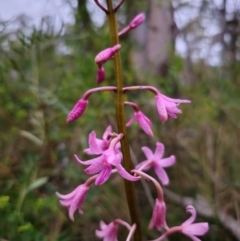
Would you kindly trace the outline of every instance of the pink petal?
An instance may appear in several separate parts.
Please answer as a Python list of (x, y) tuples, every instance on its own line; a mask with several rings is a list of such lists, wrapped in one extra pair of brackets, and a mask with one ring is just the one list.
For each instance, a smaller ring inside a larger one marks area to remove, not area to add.
[(181, 114), (182, 112), (180, 109), (175, 106), (173, 106), (169, 107), (165, 105), (167, 112), (176, 113), (177, 114)]
[(168, 117), (167, 111), (165, 107), (164, 102), (162, 99), (160, 94), (159, 94), (155, 96), (155, 98), (157, 110), (159, 114), (160, 118), (163, 124), (164, 123), (167, 121)]
[(188, 100), (174, 99), (166, 96), (162, 94), (160, 94), (163, 99), (169, 101), (169, 102), (173, 102), (177, 104), (184, 103), (192, 103), (190, 102), (192, 101)]
[(168, 110), (168, 115), (174, 119), (178, 118), (177, 117), (173, 112), (169, 112)]
[(84, 172), (90, 175), (98, 173), (104, 168), (104, 166), (102, 160), (101, 162), (97, 162), (92, 164), (87, 168), (83, 171), (86, 171)]
[(114, 153), (107, 158), (107, 162), (110, 164), (115, 166), (121, 163), (122, 158), (122, 154), (120, 151), (117, 155), (113, 149), (113, 151)]
[(62, 206), (69, 207), (71, 205), (72, 201), (71, 199), (69, 200), (60, 200), (59, 202)]
[(164, 153), (164, 149), (165, 149), (163, 144), (159, 142), (156, 143), (156, 148), (154, 153), (154, 157), (158, 159), (162, 158), (162, 157)]
[(131, 124), (135, 121), (135, 117), (134, 116), (126, 123), (126, 127), (129, 127), (131, 125), (133, 125)]
[(145, 133), (151, 136), (153, 136), (153, 133), (151, 128), (152, 124), (150, 120), (141, 112), (140, 111), (136, 113), (135, 114), (135, 118), (137, 121), (139, 125)]
[(71, 122), (75, 120), (81, 116), (84, 112), (87, 106), (88, 102), (87, 100), (80, 99), (73, 108), (70, 112), (67, 118), (67, 123)]
[[(135, 167), (135, 169), (139, 169), (144, 165), (145, 165), (146, 162), (149, 162), (147, 161), (144, 161), (140, 163)], [(150, 162), (148, 166), (147, 164), (142, 170), (149, 170), (152, 166), (152, 165)]]
[(92, 150), (93, 154), (101, 154), (102, 152), (102, 151), (96, 140), (96, 135), (95, 131), (92, 131), (89, 136), (89, 148)]
[(193, 235), (201, 236), (205, 234), (209, 229), (209, 227), (208, 223), (204, 222), (206, 223), (199, 223), (191, 224), (188, 226), (183, 227), (182, 231), (183, 233), (187, 233)]
[(181, 226), (183, 227), (187, 227), (188, 226), (194, 222), (196, 218), (196, 211), (194, 207), (190, 205), (189, 204), (186, 208), (186, 211), (192, 214), (191, 215), (185, 222), (183, 222)]
[(107, 140), (108, 136), (112, 131), (112, 127), (109, 125), (106, 129), (103, 135), (103, 140)]
[(168, 176), (166, 172), (158, 163), (154, 163), (154, 168), (157, 175), (159, 179), (162, 183), (163, 185), (167, 185), (169, 184), (169, 180)]
[(74, 155), (75, 158), (80, 164), (85, 165), (89, 165), (103, 161), (102, 160), (102, 156), (97, 157), (90, 160), (84, 161), (80, 160), (77, 155)]
[(104, 238), (105, 237), (105, 233), (101, 230), (97, 230), (96, 229), (95, 234), (98, 238)]
[(85, 153), (88, 155), (94, 155), (93, 151), (89, 148), (87, 148), (84, 150), (84, 154)]
[(133, 176), (126, 171), (123, 167), (123, 166), (119, 164), (120, 165), (116, 165), (116, 168), (118, 172), (123, 178), (128, 180), (131, 181), (137, 181), (142, 177), (137, 177)]
[(154, 158), (153, 153), (148, 147), (145, 146), (140, 149), (144, 152), (144, 153), (147, 159), (148, 160), (152, 160)]
[(175, 156), (171, 155), (170, 157), (161, 159), (159, 162), (162, 167), (169, 167), (175, 164), (176, 161)]
[(98, 238), (103, 238), (104, 241), (117, 241), (118, 224), (117, 224), (113, 222), (111, 222), (111, 223), (107, 225), (103, 228), (102, 228), (101, 232), (100, 230), (96, 230), (95, 233)]
[(104, 166), (104, 168), (102, 170), (98, 175), (98, 176), (95, 181), (95, 185), (101, 185), (108, 180), (111, 174), (112, 168), (111, 166)]
[(101, 220), (100, 223), (100, 227), (101, 229), (105, 229), (107, 226), (104, 221)]
[(77, 188), (76, 188), (71, 192), (69, 194), (63, 195), (57, 192), (56, 193), (57, 196), (61, 199), (70, 199), (74, 196), (75, 196), (78, 191), (80, 187), (79, 185)]

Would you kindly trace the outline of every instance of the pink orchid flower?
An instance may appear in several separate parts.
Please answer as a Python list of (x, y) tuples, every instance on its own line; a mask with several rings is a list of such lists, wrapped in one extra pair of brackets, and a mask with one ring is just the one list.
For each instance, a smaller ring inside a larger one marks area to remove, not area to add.
[(188, 103), (192, 102), (190, 100), (186, 100), (174, 99), (168, 97), (160, 93), (158, 93), (155, 97), (156, 104), (159, 115), (162, 122), (163, 123), (165, 123), (167, 121), (168, 117), (168, 115), (172, 117), (173, 118), (177, 118), (176, 114), (179, 114), (183, 112), (177, 107), (182, 103)]
[(155, 204), (149, 226), (148, 228), (151, 229), (155, 226), (159, 231), (160, 231), (162, 227), (167, 228), (166, 219), (166, 205), (164, 201), (157, 198)]
[(147, 147), (142, 147), (142, 151), (143, 151), (147, 159), (147, 160), (140, 163), (136, 166), (136, 169), (143, 170), (148, 170), (152, 167), (153, 167), (159, 179), (162, 183), (164, 185), (168, 185), (169, 183), (169, 178), (165, 170), (163, 169), (166, 167), (172, 166), (175, 162), (175, 156), (171, 155), (171, 156), (166, 158), (162, 158), (164, 153), (164, 146), (162, 143), (158, 142), (156, 144), (156, 148), (154, 153)]
[(96, 230), (95, 233), (97, 237), (103, 239), (103, 241), (118, 241), (117, 238), (118, 227), (118, 223), (114, 222), (112, 222), (107, 225), (102, 221), (101, 220), (100, 225), (101, 230)]
[[(108, 149), (111, 141), (111, 137), (110, 135), (112, 132), (112, 127), (110, 126), (108, 126), (103, 134), (102, 139), (97, 138), (96, 135), (95, 131), (92, 131), (89, 135), (88, 144), (89, 142), (89, 148), (85, 149), (84, 152), (85, 153), (89, 155), (96, 155), (100, 154), (104, 151)], [(119, 149), (120, 147), (120, 143), (119, 141), (116, 145), (116, 149)]]
[(69, 218), (73, 221), (74, 221), (74, 214), (78, 209), (80, 214), (83, 214), (83, 211), (80, 209), (86, 195), (90, 187), (85, 184), (81, 184), (83, 185), (80, 185), (70, 193), (65, 195), (63, 195), (57, 192), (56, 194), (60, 199), (60, 203), (62, 206), (66, 206), (69, 210), (68, 209), (69, 214)]
[(99, 173), (95, 181), (96, 186), (97, 185), (101, 185), (106, 182), (109, 178), (111, 174), (112, 170), (112, 166), (115, 166), (119, 174), (124, 178), (130, 181), (135, 181), (139, 180), (140, 177), (135, 177), (130, 174), (125, 170), (121, 164), (122, 158), (122, 154), (120, 151), (116, 151), (116, 146), (119, 141), (122, 137), (124, 135), (120, 134), (119, 136), (113, 139), (112, 140), (110, 144), (108, 149), (104, 151), (102, 151), (98, 145), (93, 145), (91, 146), (93, 153), (96, 153), (101, 154), (100, 156), (90, 160), (84, 161), (81, 160), (75, 155), (76, 160), (81, 164), (84, 165), (88, 165), (90, 166), (84, 170), (88, 174), (94, 174)]
[(130, 119), (126, 125), (128, 127), (136, 120), (143, 131), (150, 136), (153, 136), (152, 128), (151, 130), (152, 125), (151, 121), (140, 111), (135, 111), (134, 114), (134, 116)]
[(205, 234), (209, 229), (209, 226), (207, 222), (195, 223), (193, 224), (196, 218), (196, 211), (194, 207), (190, 205), (186, 207), (186, 211), (191, 213), (191, 217), (183, 223), (182, 222), (181, 228), (181, 232), (190, 238), (194, 241), (201, 241), (200, 239), (195, 236), (201, 236)]

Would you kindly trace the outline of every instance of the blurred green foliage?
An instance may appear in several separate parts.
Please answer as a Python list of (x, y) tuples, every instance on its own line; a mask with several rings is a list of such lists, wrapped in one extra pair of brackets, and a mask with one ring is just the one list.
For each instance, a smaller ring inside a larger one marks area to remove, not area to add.
[[(89, 105), (83, 117), (70, 125), (66, 125), (66, 117), (69, 111), (85, 91), (96, 86), (95, 81), (96, 67), (94, 63), (95, 54), (110, 44), (107, 26), (96, 28), (89, 23), (88, 29), (83, 25), (65, 26), (65, 31), (55, 32), (50, 24), (45, 31), (38, 29), (29, 29), (28, 34), (20, 28), (12, 33), (6, 27), (0, 34), (0, 116), (1, 142), (0, 151), (1, 155), (0, 170), (0, 236), (1, 240), (23, 241), (30, 240), (53, 240), (57, 241), (80, 240), (95, 240), (94, 232), (101, 218), (108, 222), (117, 217), (129, 220), (124, 194), (121, 200), (118, 194), (124, 192), (123, 184), (118, 177), (114, 177), (103, 187), (91, 189), (83, 205), (84, 215), (77, 215), (74, 224), (68, 220), (67, 210), (59, 205), (55, 192), (67, 193), (86, 179), (83, 168), (76, 164), (72, 154), (78, 154), (86, 159), (82, 151), (87, 145), (87, 138), (90, 131), (94, 129), (100, 137), (109, 124), (115, 126), (114, 115), (114, 95), (110, 93), (98, 93), (90, 97)], [(239, 88), (231, 80), (231, 69), (224, 67), (211, 67), (196, 62), (191, 72), (193, 80), (191, 84), (185, 84), (179, 81), (185, 65), (185, 60), (173, 54), (167, 79), (152, 75), (147, 84), (154, 85), (168, 95), (191, 99), (193, 104), (181, 106), (183, 113), (177, 120), (170, 120), (165, 125), (161, 124), (151, 100), (152, 96), (145, 93), (133, 93), (129, 98), (137, 102), (154, 123), (155, 140), (163, 141), (166, 146), (166, 155), (175, 154), (177, 158), (177, 165), (169, 170), (172, 182), (170, 188), (176, 193), (194, 198), (200, 195), (214, 208), (219, 208), (237, 219), (239, 212), (240, 167), (239, 162), (239, 137), (240, 95)], [(122, 53), (125, 81), (126, 85), (145, 83), (145, 79), (136, 78), (131, 65), (130, 52), (132, 46), (128, 38), (123, 38)], [(141, 144), (154, 148), (155, 143), (135, 125), (128, 132), (136, 158), (140, 161), (144, 158), (140, 150)], [(211, 231), (201, 240), (236, 240), (217, 218), (210, 218)], [(167, 197), (168, 209), (168, 220), (171, 225), (179, 224), (187, 218), (183, 207)], [(143, 226), (147, 227), (152, 210), (141, 185), (136, 184)], [(104, 84), (114, 85), (113, 66), (111, 62), (106, 64), (107, 79)], [(157, 232), (149, 232), (144, 228), (145, 236), (152, 239), (158, 236)], [(186, 240), (185, 236), (175, 235), (168, 240)], [(130, 110), (125, 110), (129, 118), (131, 114)], [(125, 234), (121, 232), (121, 241)], [(200, 220), (207, 220), (203, 216)], [(240, 70), (236, 75), (240, 76)]]

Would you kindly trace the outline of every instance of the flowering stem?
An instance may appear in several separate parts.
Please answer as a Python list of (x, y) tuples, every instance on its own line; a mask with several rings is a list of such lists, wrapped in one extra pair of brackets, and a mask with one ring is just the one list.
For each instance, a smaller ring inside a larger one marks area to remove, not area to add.
[(163, 192), (163, 191), (160, 184), (152, 177), (145, 173), (139, 170), (134, 170), (136, 169), (132, 170), (132, 172), (138, 174), (138, 175), (143, 177), (148, 180), (152, 181), (155, 186), (158, 196), (158, 198), (160, 201), (164, 201)]
[(180, 227), (182, 226), (177, 226), (173, 227), (169, 229), (163, 234), (158, 238), (154, 240), (150, 240), (153, 241), (161, 241), (163, 240), (170, 235), (176, 232), (180, 232), (182, 228)]
[(128, 236), (126, 240), (126, 241), (130, 241), (135, 231), (137, 226), (135, 225), (137, 224), (133, 224), (130, 231)]
[(151, 86), (130, 86), (128, 87), (124, 87), (123, 90), (124, 93), (128, 91), (143, 90), (148, 90), (155, 94), (155, 95), (159, 94), (159, 92), (155, 87)]
[(108, 11), (105, 7), (100, 4), (98, 0), (94, 0), (97, 6), (101, 9), (102, 9), (107, 15)]
[(131, 230), (131, 226), (126, 222), (120, 219), (115, 219), (115, 221), (114, 222), (126, 227), (130, 232)]
[[(122, 89), (123, 87), (122, 78), (123, 80), (122, 71), (122, 67), (120, 53), (118, 50), (114, 56), (114, 64), (116, 80), (116, 85), (117, 87), (115, 100), (116, 116), (117, 125), (118, 129), (118, 133), (123, 133), (124, 137), (121, 140), (121, 146), (123, 157), (123, 165), (125, 169), (129, 172), (131, 171), (132, 167), (130, 156), (129, 145), (126, 130), (125, 124), (124, 105), (124, 98)], [(124, 179), (125, 188), (127, 199), (130, 214), (132, 223), (135, 223), (137, 226), (136, 232), (134, 234), (134, 241), (141, 241), (141, 234), (139, 213), (138, 213), (136, 197), (133, 183), (129, 181)], [(112, 0), (106, 0), (108, 9), (108, 19), (112, 46), (119, 44), (118, 32), (117, 28), (116, 15), (115, 9), (113, 7)]]
[(136, 106), (138, 105), (132, 102), (126, 101), (125, 100), (124, 104), (127, 105), (131, 106), (137, 113), (139, 110), (138, 106)]
[(116, 89), (116, 87), (114, 86), (106, 86), (102, 87), (99, 87), (90, 89), (84, 93), (84, 94), (82, 98), (82, 99), (87, 100), (90, 96), (92, 94), (96, 92), (103, 91), (115, 91)]
[(116, 7), (114, 7), (114, 11), (116, 12), (121, 6), (124, 2), (126, 0), (120, 0), (120, 1)]

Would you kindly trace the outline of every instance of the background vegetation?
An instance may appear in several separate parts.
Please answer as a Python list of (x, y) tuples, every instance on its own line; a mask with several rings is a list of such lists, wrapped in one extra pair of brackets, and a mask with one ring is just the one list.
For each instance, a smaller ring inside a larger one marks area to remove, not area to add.
[[(110, 43), (107, 23), (100, 27), (93, 24), (90, 13), (86, 7), (86, 0), (79, 0), (77, 8), (73, 9), (75, 16), (75, 24), (68, 26), (56, 33), (52, 22), (46, 18), (42, 20), (42, 27), (38, 29), (26, 27), (23, 20), (18, 29), (11, 30), (11, 22), (1, 22), (0, 43), (0, 126), (1, 134), (0, 157), (0, 240), (24, 241), (29, 240), (53, 240), (57, 241), (79, 240), (83, 241), (96, 240), (94, 232), (102, 218), (107, 222), (117, 217), (129, 219), (123, 191), (123, 183), (119, 177), (114, 177), (105, 185), (99, 188), (92, 188), (83, 204), (84, 216), (76, 215), (74, 224), (67, 218), (67, 210), (59, 205), (55, 192), (67, 193), (84, 181), (86, 177), (81, 166), (74, 161), (73, 154), (77, 154), (86, 159), (82, 152), (87, 146), (88, 133), (94, 129), (100, 137), (109, 124), (115, 127), (114, 114), (113, 93), (98, 93), (90, 98), (90, 103), (83, 117), (70, 125), (66, 125), (66, 117), (69, 111), (86, 90), (96, 86), (95, 80), (96, 68), (93, 57)], [(166, 147), (166, 156), (173, 154), (177, 157), (177, 164), (168, 170), (172, 181), (166, 192), (169, 225), (178, 225), (188, 217), (184, 208), (186, 204), (193, 202), (198, 212), (199, 220), (207, 220), (210, 224), (210, 231), (202, 240), (214, 241), (218, 240), (231, 241), (240, 240), (239, 226), (240, 210), (239, 143), (240, 127), (239, 122), (240, 112), (239, 105), (240, 101), (239, 36), (239, 8), (233, 8), (232, 15), (228, 15), (226, 1), (218, 8), (203, 0), (196, 18), (192, 19), (185, 27), (179, 27), (175, 21), (173, 43), (164, 66), (166, 71), (158, 73), (151, 71), (141, 73), (133, 66), (132, 55), (135, 36), (122, 38), (122, 53), (125, 85), (140, 84), (152, 84), (168, 95), (192, 100), (192, 104), (182, 106), (183, 114), (176, 120), (169, 120), (165, 125), (161, 124), (152, 101), (153, 96), (142, 93), (134, 93), (128, 98), (138, 103), (154, 124), (155, 141), (162, 141)], [(194, 46), (199, 42), (187, 36), (198, 36), (198, 40), (204, 38), (201, 22), (212, 14), (219, 20), (220, 35), (210, 37), (212, 42), (222, 45), (219, 64), (214, 66), (210, 65), (211, 59), (194, 59)], [(152, 210), (151, 206), (154, 199), (154, 189), (146, 183), (136, 184), (145, 238), (154, 239), (159, 233), (146, 230)], [(154, 149), (155, 142), (149, 138), (135, 125), (129, 129), (129, 134), (134, 162), (142, 161), (144, 157), (139, 146), (146, 145)], [(147, 5), (145, 1), (127, 1), (121, 12), (120, 26), (124, 25), (138, 11), (145, 11)], [(175, 42), (179, 36), (188, 41), (186, 56), (182, 58), (175, 50)], [(104, 84), (114, 84), (113, 65), (109, 62), (106, 66), (107, 80)], [(189, 4), (173, 1), (170, 10), (176, 12), (185, 7), (194, 7)], [(169, 240), (187, 240), (186, 236), (174, 235)], [(129, 118), (132, 113), (127, 108), (126, 113)], [(120, 240), (124, 240), (125, 235), (122, 231)]]

